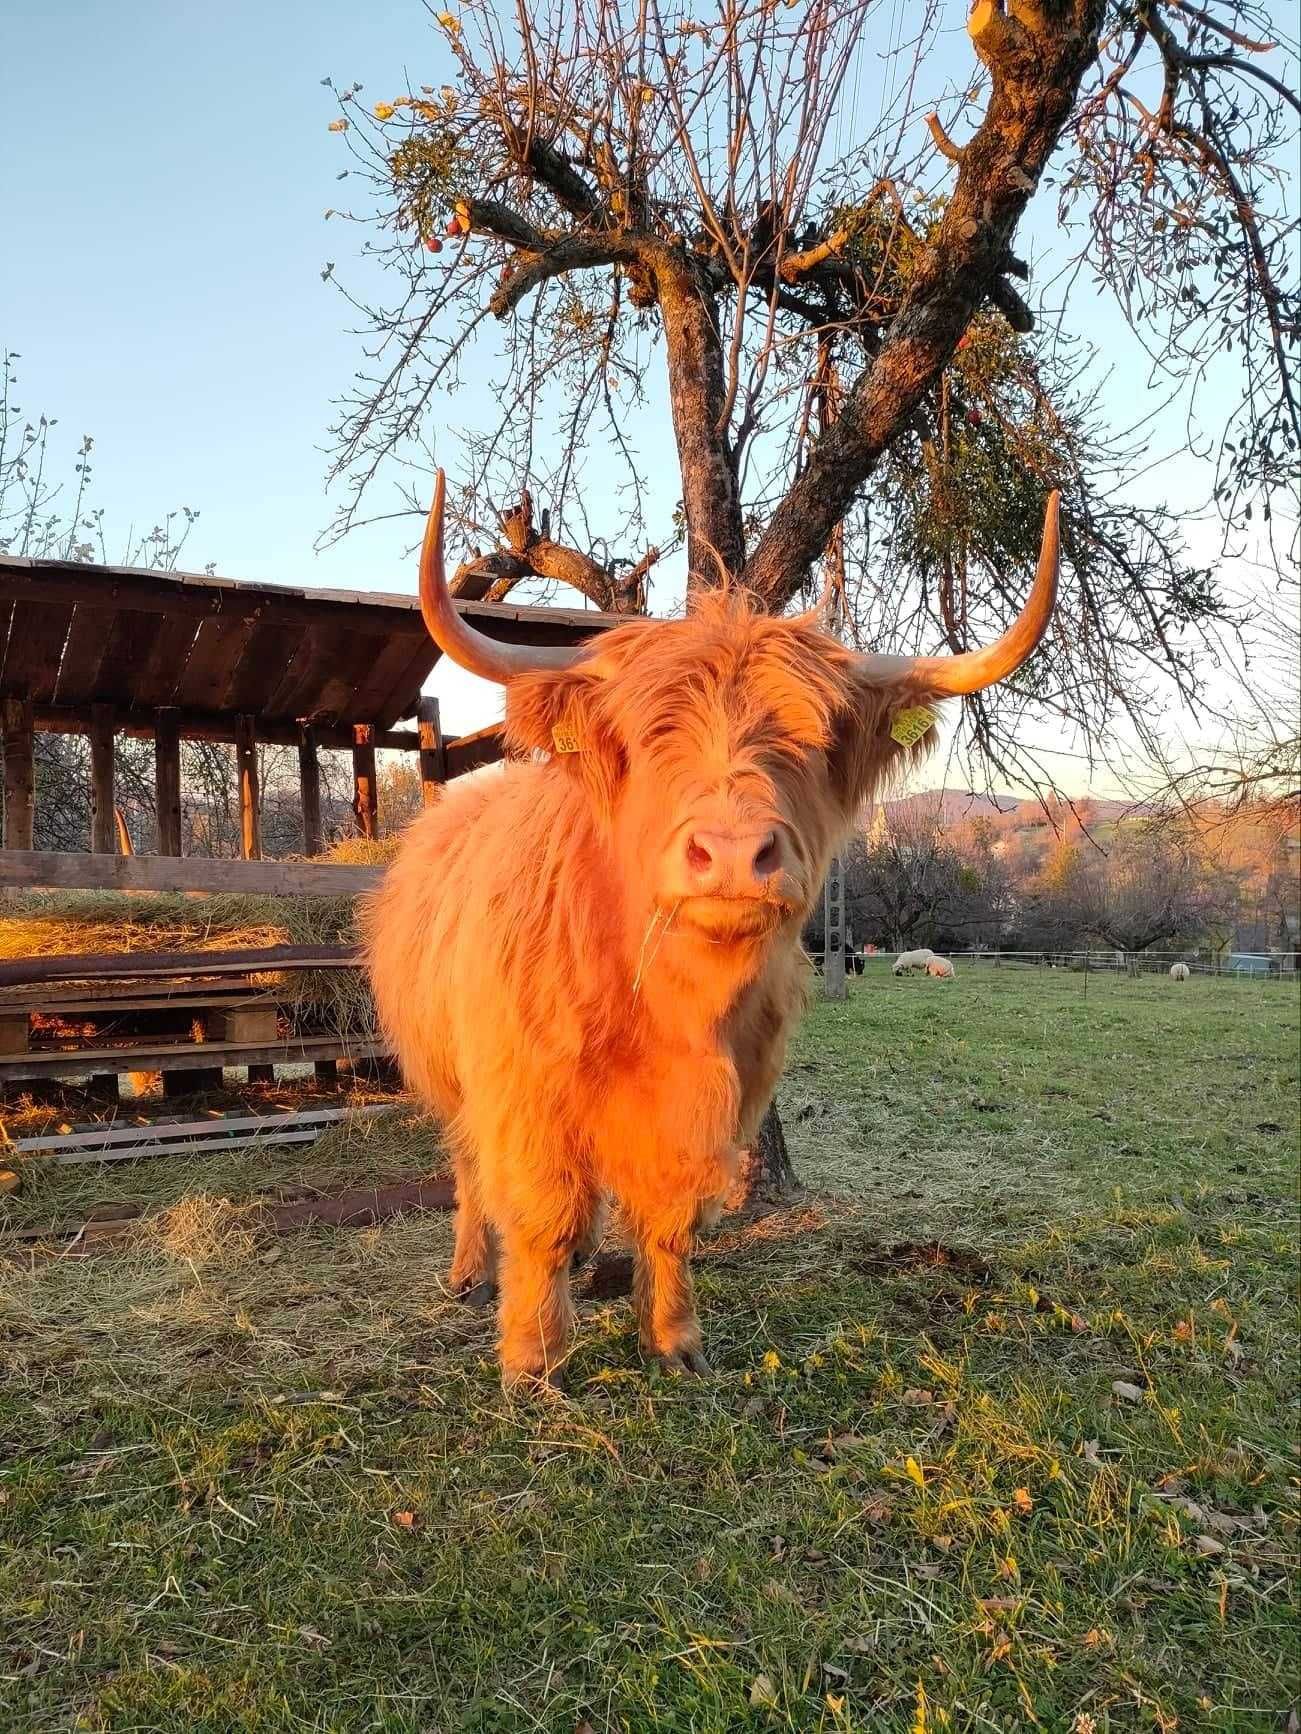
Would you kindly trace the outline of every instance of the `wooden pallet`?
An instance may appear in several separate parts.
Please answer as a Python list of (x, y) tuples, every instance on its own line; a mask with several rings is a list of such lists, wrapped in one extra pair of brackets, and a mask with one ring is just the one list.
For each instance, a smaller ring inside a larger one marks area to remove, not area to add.
[(225, 1150), (313, 1143), (332, 1127), (345, 1121), (371, 1118), (396, 1111), (397, 1103), (376, 1103), (352, 1108), (297, 1110), (268, 1114), (218, 1114), (195, 1119), (172, 1118), (125, 1126), (117, 1123), (81, 1128), (69, 1132), (15, 1140), (10, 1148), (20, 1157), (63, 1165), (80, 1165), (172, 1155), (191, 1156)]
[(386, 1057), (387, 1049), (383, 1042), (346, 1040), (338, 1036), (293, 1036), (271, 1042), (220, 1041), (146, 1046), (112, 1047), (14, 1055), (0, 1058), (0, 1085), (42, 1079), (70, 1079), (88, 1076), (113, 1076), (140, 1071), (193, 1071), (233, 1067), (302, 1064), (326, 1064), (342, 1059), (355, 1062)]
[[(276, 1039), (277, 1001), (266, 993), (185, 992), (163, 995), (106, 989), (94, 997), (49, 999), (45, 994), (29, 991), (26, 998), (0, 1002), (0, 1056), (22, 1055), (32, 1051), (31, 1019), (44, 1015), (98, 1023), (116, 1023), (141, 1013), (167, 1013), (201, 1024), (204, 1040), (269, 1043)], [(138, 1038), (157, 1047), (159, 1034)]]

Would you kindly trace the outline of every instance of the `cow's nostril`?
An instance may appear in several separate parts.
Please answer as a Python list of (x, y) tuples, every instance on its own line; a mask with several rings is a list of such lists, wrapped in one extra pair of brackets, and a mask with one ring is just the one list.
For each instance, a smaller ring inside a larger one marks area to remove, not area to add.
[(694, 836), (688, 840), (687, 851), (687, 862), (692, 871), (696, 873), (703, 873), (711, 866), (713, 858), (709, 850), (700, 844)]
[(755, 855), (753, 865), (755, 874), (760, 877), (765, 877), (777, 871), (780, 864), (780, 847), (777, 833), (772, 830), (761, 843)]

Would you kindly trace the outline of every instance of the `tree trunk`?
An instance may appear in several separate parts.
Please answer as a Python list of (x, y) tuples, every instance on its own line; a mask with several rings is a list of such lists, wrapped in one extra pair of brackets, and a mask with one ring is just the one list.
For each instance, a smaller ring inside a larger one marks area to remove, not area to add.
[(757, 1204), (777, 1202), (786, 1199), (798, 1188), (775, 1099), (764, 1116), (754, 1145), (742, 1152), (737, 1182), (726, 1202), (730, 1210), (753, 1209)]

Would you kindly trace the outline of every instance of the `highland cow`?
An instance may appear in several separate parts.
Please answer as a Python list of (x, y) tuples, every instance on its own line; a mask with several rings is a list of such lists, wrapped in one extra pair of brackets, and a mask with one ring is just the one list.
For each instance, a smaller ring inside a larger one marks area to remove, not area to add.
[(1054, 606), (1058, 566), (1058, 500), (1049, 500), (1038, 574), (1022, 615), (992, 648), (937, 658), (856, 654), (805, 617), (768, 618), (735, 588), (700, 595), (680, 621), (631, 621), (574, 650), (496, 644), (458, 615), (445, 582), (442, 548), (443, 477), (439, 475), (421, 559), (421, 602), (431, 635), (461, 667), (505, 684), (508, 764), (500, 776), (451, 785), (411, 827), (365, 918), (368, 958), (380, 1016), (413, 1092), (443, 1120), (452, 1146), (458, 1201), (451, 1283), (458, 1291), (495, 1278), (500, 1294), (500, 1354), (505, 1383), (553, 1379), (566, 1356), (572, 1327), (570, 1262), (595, 1234), (600, 1199), (613, 1195), (636, 1248), (634, 1300), (644, 1351), (674, 1372), (707, 1372), (688, 1267), (695, 1230), (725, 1193), (771, 1099), (806, 988), (799, 939), (832, 855), (864, 801), (933, 741), (935, 701), (984, 689), (1017, 669), (1039, 644)]

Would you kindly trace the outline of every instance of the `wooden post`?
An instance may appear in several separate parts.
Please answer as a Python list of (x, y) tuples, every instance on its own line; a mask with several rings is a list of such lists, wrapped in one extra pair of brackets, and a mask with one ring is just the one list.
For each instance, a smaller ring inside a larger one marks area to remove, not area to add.
[(303, 722), (299, 727), (298, 753), (305, 854), (309, 856), (319, 855), (323, 848), (320, 799), (320, 776), (315, 733), (312, 725)]
[(824, 890), (824, 999), (842, 1002), (847, 996), (844, 951), (844, 874), (842, 861), (838, 855), (833, 857), (828, 869)]
[(357, 833), (362, 838), (375, 839), (379, 833), (378, 822), (374, 724), (358, 723), (353, 726), (354, 811)]
[(441, 728), (438, 698), (432, 696), (422, 696), (418, 702), (419, 769), (421, 781), (423, 806), (429, 807), (436, 800), (439, 788), (446, 780), (446, 752)]
[(155, 726), (155, 772), (157, 848), (159, 854), (176, 857), (182, 855), (179, 712), (171, 707), (157, 711)]
[(32, 700), (10, 696), (3, 701), (3, 746), (4, 786), (3, 790), (4, 846), (11, 849), (31, 850), (33, 846), (34, 812), (34, 733)]
[(246, 860), (261, 860), (258, 766), (255, 724), (253, 716), (242, 714), (236, 718), (236, 749), (241, 831), (241, 857)]
[(91, 762), (91, 851), (98, 854), (115, 854), (117, 846), (115, 818), (114, 710), (111, 704), (95, 703), (91, 705), (91, 719), (89, 735)]

